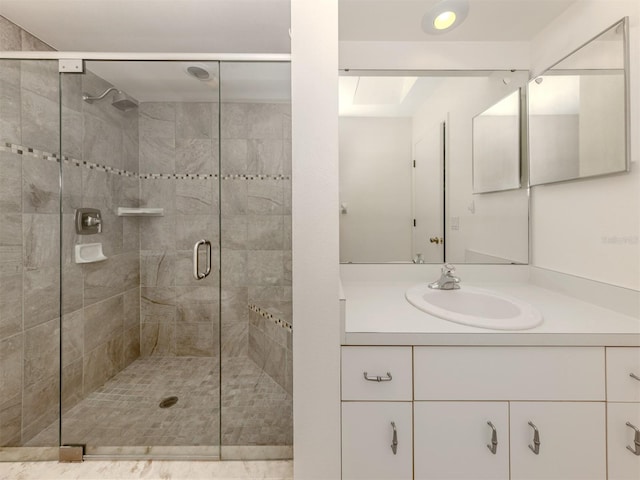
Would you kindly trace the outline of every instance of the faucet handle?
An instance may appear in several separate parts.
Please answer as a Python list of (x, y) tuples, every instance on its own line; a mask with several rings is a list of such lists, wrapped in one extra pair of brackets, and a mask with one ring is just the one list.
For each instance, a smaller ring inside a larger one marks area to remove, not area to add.
[(456, 271), (455, 266), (449, 263), (446, 263), (442, 266), (441, 271), (444, 274), (451, 274), (455, 272)]

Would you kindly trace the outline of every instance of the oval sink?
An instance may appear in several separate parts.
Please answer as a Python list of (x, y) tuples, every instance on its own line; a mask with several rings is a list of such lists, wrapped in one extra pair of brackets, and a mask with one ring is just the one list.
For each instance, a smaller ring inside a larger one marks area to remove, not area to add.
[(521, 330), (530, 329), (539, 325), (543, 322), (542, 314), (531, 305), (519, 299), (495, 292), (472, 287), (464, 286), (457, 290), (444, 290), (430, 289), (425, 283), (409, 288), (404, 296), (414, 307), (445, 320), (476, 327), (505, 330)]

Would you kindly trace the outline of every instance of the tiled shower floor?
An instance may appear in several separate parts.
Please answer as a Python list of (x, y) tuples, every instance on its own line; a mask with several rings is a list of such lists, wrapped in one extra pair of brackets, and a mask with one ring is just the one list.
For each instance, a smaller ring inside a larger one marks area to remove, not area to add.
[[(137, 360), (63, 415), (63, 443), (93, 446), (182, 446), (219, 445), (218, 410), (219, 375), (217, 363), (212, 358), (192, 357), (144, 357)], [(291, 445), (292, 437), (291, 397), (247, 357), (237, 357), (224, 360), (223, 412), (222, 425), (223, 445)], [(57, 442), (57, 422), (31, 440), (28, 445), (49, 445)], [(170, 396), (178, 396), (178, 402), (170, 408), (159, 408), (160, 400)]]

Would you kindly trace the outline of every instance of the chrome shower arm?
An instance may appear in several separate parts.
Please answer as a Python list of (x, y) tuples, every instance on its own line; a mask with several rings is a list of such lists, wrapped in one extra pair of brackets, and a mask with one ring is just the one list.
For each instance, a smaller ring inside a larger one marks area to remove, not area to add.
[(120, 91), (116, 88), (114, 87), (110, 87), (104, 91), (101, 95), (97, 96), (91, 96), (86, 93), (83, 93), (83, 100), (87, 102), (88, 103), (93, 103), (94, 101), (103, 99), (106, 95), (112, 91)]

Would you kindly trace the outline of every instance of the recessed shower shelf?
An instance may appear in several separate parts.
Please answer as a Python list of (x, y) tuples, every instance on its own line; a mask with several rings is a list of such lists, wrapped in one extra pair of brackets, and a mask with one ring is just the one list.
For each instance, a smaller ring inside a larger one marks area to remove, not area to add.
[(164, 208), (136, 208), (122, 207), (118, 207), (117, 215), (120, 216), (164, 216)]

